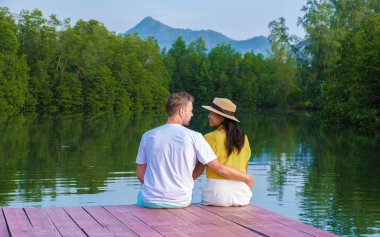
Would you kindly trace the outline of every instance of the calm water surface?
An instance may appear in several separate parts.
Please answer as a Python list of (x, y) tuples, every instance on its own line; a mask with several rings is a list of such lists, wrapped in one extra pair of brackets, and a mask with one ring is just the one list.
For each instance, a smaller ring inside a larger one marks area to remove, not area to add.
[[(347, 128), (336, 131), (328, 130), (321, 127), (315, 113), (280, 113), (271, 111), (241, 112), (239, 116), (243, 130), (248, 134), (252, 150), (252, 155), (249, 165), (249, 172), (256, 178), (252, 203), (275, 212), (342, 236), (380, 236), (380, 144), (374, 138), (360, 135)], [(0, 117), (0, 206), (15, 207), (97, 205), (126, 204), (134, 204), (140, 184), (135, 177), (135, 159), (141, 136), (145, 131), (165, 122), (165, 116), (147, 115), (131, 118), (121, 115), (100, 115), (96, 116), (78, 115), (56, 117), (17, 116), (13, 117)], [(208, 132), (207, 111), (196, 111), (190, 127), (203, 133)], [(192, 202), (200, 202), (200, 194), (205, 182), (204, 175), (196, 181)]]

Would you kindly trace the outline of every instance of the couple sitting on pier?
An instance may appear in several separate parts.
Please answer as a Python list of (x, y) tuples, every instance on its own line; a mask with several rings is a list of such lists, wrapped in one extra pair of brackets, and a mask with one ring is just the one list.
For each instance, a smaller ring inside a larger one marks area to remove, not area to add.
[(137, 177), (142, 183), (141, 189), (138, 195), (138, 205), (149, 208), (182, 208), (191, 205), (192, 193), (195, 179), (201, 175), (206, 167), (207, 183), (202, 192), (202, 203), (206, 205), (227, 206), (240, 206), (249, 204), (252, 194), (251, 189), (254, 182), (253, 177), (247, 173), (247, 167), (251, 152), (247, 136), (241, 130), (237, 125), (238, 120), (235, 116), (236, 106), (230, 100), (222, 98), (215, 98), (211, 106), (201, 106), (210, 111), (209, 118), (210, 126), (215, 127), (214, 131), (203, 136), (199, 133), (184, 127), (188, 125), (192, 116), (194, 98), (186, 92), (179, 92), (170, 95), (166, 104), (168, 119), (166, 124), (146, 132), (142, 137), (136, 161), (137, 165)]

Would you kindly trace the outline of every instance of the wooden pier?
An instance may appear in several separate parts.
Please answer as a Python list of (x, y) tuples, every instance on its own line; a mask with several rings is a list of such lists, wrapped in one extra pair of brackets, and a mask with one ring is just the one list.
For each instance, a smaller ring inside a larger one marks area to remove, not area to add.
[(274, 213), (254, 205), (242, 207), (214, 207), (195, 204), (183, 209), (146, 209), (133, 205), (111, 206), (58, 207), (28, 208), (16, 208), (0, 207), (0, 237), (24, 237), (34, 236), (38, 237), (57, 236), (94, 236), (98, 237), (119, 236), (145, 236), (150, 237), (161, 236), (194, 236), (199, 237), (208, 236), (212, 237), (270, 236), (336, 236), (330, 233), (302, 223)]

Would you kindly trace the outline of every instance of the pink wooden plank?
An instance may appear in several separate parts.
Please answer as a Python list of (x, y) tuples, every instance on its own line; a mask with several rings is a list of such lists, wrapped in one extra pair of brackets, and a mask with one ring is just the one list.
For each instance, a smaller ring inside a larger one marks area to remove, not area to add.
[(224, 226), (233, 227), (235, 224), (224, 218), (218, 215), (215, 215), (214, 213), (195, 205), (192, 205), (184, 209), (189, 212), (200, 217), (211, 223), (213, 223), (219, 226)]
[[(272, 220), (258, 213), (252, 211), (251, 206), (239, 207), (220, 207), (206, 206), (202, 206), (202, 208), (208, 210), (225, 218), (239, 224), (255, 230), (263, 234), (271, 236), (314, 236), (303, 231), (281, 223)], [(273, 214), (278, 216), (277, 214), (273, 213)]]
[[(271, 236), (306, 236), (310, 237), (310, 235), (305, 234), (302, 232), (293, 229), (281, 224), (268, 221), (259, 217), (255, 217), (254, 219), (247, 219), (241, 216), (232, 214), (232, 213), (224, 215), (218, 212), (212, 211), (211, 210), (211, 214), (217, 214), (220, 218), (224, 219), (228, 226), (228, 222), (241, 225), (249, 229), (258, 234), (266, 235)], [(210, 210), (206, 208), (202, 208), (199, 206), (193, 206), (188, 209), (194, 213), (202, 213), (201, 209), (202, 210), (208, 211)], [(232, 211), (233, 207), (228, 207), (224, 209), (228, 213), (227, 209)], [(206, 218), (210, 219), (211, 217), (209, 213)]]
[(199, 217), (201, 216), (196, 215), (192, 213), (187, 210), (183, 209), (167, 209), (168, 211), (184, 220), (189, 223), (195, 224), (195, 225), (208, 223), (212, 224), (215, 222)]
[(51, 220), (44, 210), (41, 208), (25, 208), (24, 210), (26, 213), (33, 227), (35, 233), (39, 232), (38, 233), (39, 236), (43, 235), (54, 236), (61, 236)]
[(162, 237), (162, 235), (158, 232), (130, 213), (128, 208), (126, 208), (122, 206), (104, 206), (104, 208), (108, 211), (114, 216), (120, 220), (120, 221), (137, 234), (142, 237)]
[(181, 230), (176, 229), (174, 226), (155, 226), (154, 228), (164, 236), (167, 237), (174, 237), (176, 236), (181, 237), (185, 237), (189, 236)]
[[(41, 231), (34, 231), (33, 233), (34, 235), (32, 236), (39, 237), (56, 237), (57, 235), (55, 234), (51, 232)], [(62, 236), (60, 235), (58, 235), (58, 236)]]
[(260, 233), (254, 231), (256, 230), (251, 230), (243, 227), (220, 216), (206, 210), (195, 205), (192, 205), (184, 209), (198, 216), (203, 219), (207, 222), (212, 223), (233, 233), (242, 236), (261, 236)]
[(156, 209), (142, 208), (135, 205), (130, 205), (132, 206), (125, 206), (124, 208), (128, 209), (129, 212), (141, 220), (148, 225), (152, 227), (157, 226), (161, 226), (180, 225), (184, 226), (188, 224), (185, 221), (178, 217), (168, 212), (167, 210), (163, 209)]
[[(162, 235), (167, 236), (191, 236), (214, 237), (216, 236), (221, 237), (236, 237), (245, 236), (233, 233), (226, 229), (221, 228), (211, 224), (201, 224), (197, 226), (195, 225), (187, 225), (183, 226), (179, 225), (165, 226), (155, 226), (154, 228), (159, 231)], [(250, 235), (245, 235), (248, 236), (252, 236)]]
[(212, 219), (207, 218), (203, 218), (184, 209), (166, 209), (170, 212), (186, 221), (187, 223), (191, 223), (203, 230), (203, 234), (214, 233), (214, 237), (218, 233), (220, 233), (216, 236), (223, 236), (225, 234), (232, 236), (236, 235), (241, 236), (262, 236), (258, 234), (238, 225), (230, 225), (230, 222), (226, 226), (225, 222), (220, 220), (218, 216), (216, 216)]
[(5, 237), (9, 237), (10, 235), (8, 231), (8, 230), (2, 209), (1, 207), (0, 210), (0, 236)]
[(331, 233), (314, 227), (295, 220), (277, 214), (268, 210), (262, 208), (255, 205), (250, 205), (248, 209), (250, 210), (250, 213), (258, 213), (263, 216), (264, 216), (268, 219), (290, 226), (294, 228), (315, 236), (328, 237), (333, 237), (338, 235), (336, 235)]
[(87, 235), (96, 237), (97, 236), (101, 237), (100, 236), (104, 237), (113, 236), (109, 231), (104, 228), (91, 216), (81, 207), (65, 207), (64, 209), (70, 216), (75, 222)]
[[(207, 221), (203, 220), (203, 223), (194, 215), (186, 211), (189, 217), (192, 215), (193, 220), (196, 224), (192, 223), (185, 219), (181, 218), (181, 216), (175, 214), (176, 211), (182, 213), (182, 216), (187, 215), (180, 211), (184, 209), (152, 209), (142, 208), (135, 205), (125, 206), (122, 208), (125, 209), (132, 214), (165, 236), (213, 236), (227, 237), (242, 236), (239, 234), (235, 234), (224, 228), (222, 228), (216, 225), (207, 223)], [(246, 231), (250, 234), (252, 232)]]
[(86, 236), (82, 230), (80, 228), (74, 221), (65, 211), (62, 207), (45, 207), (44, 210), (46, 212), (50, 219), (53, 223), (62, 236), (69, 237), (84, 237)]
[(24, 237), (35, 236), (33, 232), (33, 228), (28, 219), (22, 208), (3, 208), (3, 212), (8, 225), (11, 236), (17, 236)]
[(186, 224), (188, 225), (166, 225), (154, 226), (153, 228), (159, 232), (164, 236), (192, 236), (213, 237), (217, 236), (220, 237), (240, 237), (240, 235), (235, 235), (228, 231), (227, 232), (223, 229), (211, 224), (201, 224), (197, 226), (196, 225), (192, 225)]
[(84, 207), (85, 210), (94, 218), (105, 228), (110, 232), (116, 236), (125, 237), (133, 237), (137, 236), (137, 235), (121, 222), (111, 214), (104, 208), (99, 206), (90, 206), (88, 207)]
[[(241, 235), (236, 235), (221, 228), (216, 227), (215, 225), (198, 225), (198, 226), (188, 222), (168, 211), (169, 209), (152, 209), (142, 208), (135, 205), (133, 206), (127, 206), (123, 208), (127, 209), (132, 214), (143, 221), (145, 223), (165, 236), (216, 236), (214, 235), (218, 234), (222, 237), (237, 237)], [(214, 231), (212, 235), (210, 232), (204, 232), (207, 230), (206, 227), (210, 227), (211, 226), (213, 231)]]
[(298, 230), (313, 236), (337, 236), (330, 233), (305, 224), (301, 222), (279, 215), (275, 213), (262, 208), (258, 207), (254, 205), (248, 205), (250, 206), (242, 207), (228, 208), (226, 209), (222, 207), (214, 207), (208, 206), (210, 207), (204, 206), (203, 208), (216, 211), (217, 210), (219, 214), (224, 212), (229, 215), (236, 214), (247, 219), (258, 217), (263, 218), (266, 220), (282, 224)]

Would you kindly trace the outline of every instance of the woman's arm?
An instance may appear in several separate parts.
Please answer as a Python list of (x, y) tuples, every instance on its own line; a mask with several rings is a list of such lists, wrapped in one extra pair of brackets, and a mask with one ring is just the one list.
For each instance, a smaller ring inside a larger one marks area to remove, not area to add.
[(218, 174), (228, 179), (230, 179), (242, 181), (246, 183), (249, 187), (250, 188), (252, 188), (254, 181), (253, 176), (249, 175), (250, 174), (243, 173), (233, 168), (228, 166), (221, 163), (216, 159), (207, 164), (209, 168), (213, 170)]
[(201, 176), (204, 171), (206, 165), (203, 165), (201, 162), (197, 161), (197, 163), (193, 171), (193, 172), (192, 176), (194, 180), (198, 178), (200, 176)]

